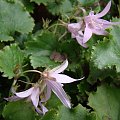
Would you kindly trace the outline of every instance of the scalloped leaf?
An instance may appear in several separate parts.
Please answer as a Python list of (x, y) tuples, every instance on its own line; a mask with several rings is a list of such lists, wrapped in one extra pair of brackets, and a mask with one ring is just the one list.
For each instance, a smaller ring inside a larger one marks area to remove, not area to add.
[(40, 56), (32, 55), (30, 58), (31, 62), (30, 60), (32, 66), (33, 66), (34, 69), (38, 67), (44, 67), (49, 68), (53, 68), (59, 64), (57, 63), (52, 60), (47, 56)]
[(103, 86), (98, 87), (97, 92), (93, 93), (92, 92), (89, 96), (89, 100), (88, 98), (89, 103), (88, 105), (93, 108), (95, 113), (96, 113), (97, 119), (98, 120), (119, 120), (120, 116), (120, 101), (119, 103), (120, 99), (119, 94), (120, 93), (120, 89), (118, 88), (112, 87), (105, 85)]
[(59, 109), (59, 116), (60, 120), (76, 120), (74, 119), (79, 120), (86, 120), (87, 115), (87, 111), (82, 105), (78, 105), (78, 106), (71, 110), (65, 107), (66, 106), (61, 106)]
[(56, 63), (50, 59), (50, 56), (53, 51), (57, 48), (57, 43), (58, 45), (55, 35), (51, 32), (46, 31), (44, 32), (40, 35), (37, 35), (33, 36), (32, 40), (26, 43), (26, 50), (27, 54), (31, 54), (30, 59), (31, 64), (34, 68), (41, 67), (52, 67), (56, 65)]
[(50, 12), (54, 15), (65, 14), (70, 13), (72, 10), (72, 5), (70, 1), (71, 0), (50, 0), (52, 1), (48, 0), (30, 0), (36, 2), (37, 4), (41, 4), (41, 3), (45, 5), (49, 11)]
[(100, 42), (94, 47), (93, 48), (92, 56), (91, 56), (93, 63), (94, 61), (95, 66), (96, 66), (100, 69), (102, 69), (108, 67), (110, 68), (115, 65), (118, 73), (119, 71), (120, 73), (120, 61), (119, 63), (120, 59), (120, 41), (119, 39), (120, 27), (116, 26), (110, 31), (110, 36), (109, 40), (106, 38), (104, 38), (104, 40)]
[(89, 113), (86, 109), (87, 108), (85, 108), (81, 105), (79, 103), (79, 105), (72, 109), (69, 109), (62, 105), (63, 106), (59, 106), (59, 109), (55, 111), (56, 110), (52, 109), (45, 114), (41, 120), (97, 120), (95, 119), (96, 117), (94, 115)]
[(61, 54), (62, 53), (66, 54), (67, 57), (69, 61), (69, 65), (67, 69), (68, 70), (75, 72), (76, 72), (76, 68), (77, 70), (78, 68), (81, 69), (79, 72), (80, 74), (80, 71), (82, 71), (81, 66), (82, 60), (82, 49), (80, 48), (82, 48), (77, 42), (72, 39), (67, 38), (67, 40), (62, 42), (61, 43), (58, 48), (58, 52), (59, 50)]
[(58, 3), (54, 2), (50, 2), (47, 6), (48, 10), (54, 15), (57, 15), (62, 14), (63, 15), (71, 12), (72, 10), (72, 5), (70, 1), (68, 0), (63, 0)]
[(29, 1), (34, 2), (38, 4), (44, 3), (42, 4), (46, 5), (48, 5), (46, 4), (50, 1), (48, 0), (31, 0)]
[(24, 6), (20, 3), (22, 2), (17, 1), (13, 2), (7, 2), (4, 0), (0, 0), (0, 40), (3, 41), (10, 41), (15, 39), (12, 36), (14, 35), (15, 31), (22, 33), (28, 33), (32, 31), (34, 26), (34, 22), (33, 19), (32, 19), (27, 11), (25, 11)]
[(14, 45), (4, 47), (4, 49), (0, 51), (0, 71), (4, 73), (3, 75), (4, 77), (8, 77), (10, 79), (14, 77), (16, 73), (17, 75), (22, 69), (22, 65), (24, 58), (24, 54), (19, 48), (16, 44), (12, 44)]
[(26, 7), (27, 11), (31, 12), (32, 13), (33, 13), (34, 5), (34, 4), (29, 1), (31, 0), (20, 0), (24, 5)]
[(83, 6), (87, 5), (91, 5), (95, 3), (99, 2), (99, 0), (76, 0), (81, 3), (80, 4), (84, 5)]
[(31, 105), (28, 103), (22, 101), (18, 101), (16, 102), (10, 102), (5, 106), (3, 111), (3, 115), (6, 120), (35, 120), (35, 114), (34, 110), (33, 110)]
[(41, 119), (42, 120), (58, 120), (56, 119), (58, 115), (57, 116), (57, 111), (54, 109), (50, 109), (52, 110), (48, 110), (50, 111), (46, 113)]

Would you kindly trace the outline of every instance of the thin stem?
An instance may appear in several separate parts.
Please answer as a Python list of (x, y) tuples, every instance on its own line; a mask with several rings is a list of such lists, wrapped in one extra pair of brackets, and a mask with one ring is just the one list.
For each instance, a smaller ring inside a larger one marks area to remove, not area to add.
[(17, 80), (24, 83), (33, 85), (35, 83), (29, 83), (21, 80)]
[(43, 73), (37, 70), (26, 70), (28, 71), (24, 71), (23, 73), (32, 72), (36, 72), (42, 75), (43, 75)]
[(58, 40), (59, 42), (67, 33), (67, 31), (66, 30), (63, 34), (63, 36), (62, 34)]
[(52, 27), (56, 26), (60, 25), (58, 26), (62, 26), (66, 27), (67, 26), (65, 22), (63, 25), (63, 21), (61, 25), (60, 23), (58, 24), (59, 23), (51, 25), (47, 30), (51, 29)]
[(59, 19), (57, 20), (63, 25), (61, 26), (67, 27), (67, 23), (66, 23), (63, 21)]
[(53, 33), (55, 34), (57, 30), (58, 26), (56, 23), (56, 25)]

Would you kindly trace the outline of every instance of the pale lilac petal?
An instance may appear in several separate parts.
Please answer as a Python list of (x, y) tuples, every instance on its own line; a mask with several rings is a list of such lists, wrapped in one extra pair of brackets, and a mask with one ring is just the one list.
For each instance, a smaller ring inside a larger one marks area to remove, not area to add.
[(68, 65), (68, 60), (66, 59), (61, 65), (56, 67), (49, 71), (50, 74), (54, 73), (52, 72), (56, 73), (60, 73), (64, 71), (66, 69)]
[(36, 89), (35, 87), (32, 93), (31, 98), (31, 99), (34, 106), (37, 107), (38, 106), (39, 98), (40, 91), (38, 87)]
[(39, 105), (41, 108), (43, 114), (44, 116), (47, 111), (48, 113), (48, 109), (44, 106), (43, 107), (43, 103), (42, 105), (40, 101), (39, 104)]
[(18, 97), (23, 98), (30, 96), (32, 94), (34, 87), (31, 88), (25, 91), (21, 92), (14, 93), (18, 96)]
[(92, 29), (92, 32), (97, 35), (108, 35), (108, 32), (104, 30), (102, 30)]
[(71, 37), (72, 35), (72, 38), (75, 38), (76, 35), (78, 35), (78, 31), (82, 30), (83, 28), (83, 21), (78, 22), (80, 23), (72, 23), (68, 24), (68, 31), (72, 33)]
[(41, 111), (38, 107), (35, 107), (37, 113), (40, 113), (38, 114), (43, 115), (42, 109)]
[(94, 11), (91, 11), (89, 14), (89, 16), (93, 16), (94, 15)]
[(21, 98), (17, 96), (12, 96), (8, 98), (3, 98), (6, 100), (12, 102), (12, 101), (16, 101), (21, 100)]
[(81, 27), (80, 23), (71, 23), (69, 24), (68, 25), (68, 31), (72, 33), (74, 33), (74, 32), (79, 30)]
[(56, 73), (52, 74), (51, 78), (52, 77), (57, 79), (55, 80), (60, 83), (70, 83), (75, 81), (82, 80), (84, 78), (78, 79), (74, 79), (66, 75), (62, 74), (54, 74)]
[(83, 38), (81, 39), (82, 38), (78, 35), (77, 37), (76, 35), (76, 39), (79, 44), (85, 48), (87, 48), (87, 45), (83, 43)]
[(45, 97), (41, 99), (41, 102), (46, 102), (51, 96), (51, 90), (50, 86), (47, 86), (45, 93)]
[(120, 25), (120, 22), (110, 22), (106, 20), (102, 19), (95, 19), (94, 22), (95, 20), (96, 24), (100, 24), (103, 30), (104, 29), (108, 28), (112, 25)]
[(51, 87), (52, 90), (61, 101), (66, 107), (71, 108), (70, 100), (69, 99), (61, 85), (61, 84), (51, 80), (48, 80), (47, 83), (47, 85)]
[(111, 5), (111, 0), (107, 5), (103, 10), (103, 11), (95, 15), (95, 17), (99, 18), (102, 17), (107, 14), (110, 9)]
[(110, 22), (111, 25), (120, 25), (120, 22)]
[(86, 25), (84, 33), (83, 42), (84, 43), (85, 43), (91, 38), (92, 34), (92, 32), (90, 28), (89, 28), (87, 24)]
[(76, 36), (76, 34), (72, 33), (71, 36), (73, 38), (77, 37)]
[(82, 30), (78, 31), (78, 33), (82, 38), (83, 36), (84, 35), (82, 31), (80, 31)]

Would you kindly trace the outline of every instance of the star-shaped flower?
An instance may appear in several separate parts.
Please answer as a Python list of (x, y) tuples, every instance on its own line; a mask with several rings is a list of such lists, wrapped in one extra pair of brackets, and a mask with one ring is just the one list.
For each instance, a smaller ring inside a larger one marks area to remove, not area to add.
[(103, 10), (103, 11), (97, 14), (94, 14), (94, 11), (91, 11), (88, 16), (85, 16), (82, 21), (78, 22), (79, 23), (74, 23), (68, 24), (68, 29), (72, 34), (72, 38), (76, 38), (76, 39), (81, 46), (86, 47), (87, 47), (86, 44), (86, 43), (92, 36), (92, 34), (101, 35), (106, 35), (109, 33), (105, 30), (108, 28), (112, 26), (113, 25), (117, 25), (119, 24), (120, 26), (120, 22), (110, 22), (106, 20), (100, 18), (107, 14), (110, 9), (111, 5), (111, 0), (107, 5)]
[(103, 11), (99, 13), (94, 15), (94, 11), (91, 11), (88, 16), (86, 16), (84, 17), (85, 27), (86, 25), (84, 32), (83, 43), (85, 43), (91, 38), (92, 34), (93, 33), (97, 35), (106, 35), (108, 34), (106, 30), (108, 28), (112, 25), (116, 25), (120, 24), (120, 22), (110, 22), (106, 20), (100, 18), (107, 14), (110, 9), (111, 5), (111, 0), (107, 5), (103, 10)]
[(48, 110), (42, 103), (46, 102), (49, 99), (51, 95), (51, 91), (53, 91), (56, 95), (66, 107), (71, 108), (71, 104), (69, 99), (63, 88), (63, 84), (61, 83), (70, 83), (78, 80), (82, 80), (84, 77), (80, 79), (74, 79), (66, 75), (60, 73), (62, 72), (66, 69), (68, 65), (68, 61), (66, 59), (60, 66), (53, 68), (55, 69), (50, 70), (46, 70), (43, 72), (42, 72), (35, 70), (29, 70), (29, 72), (37, 72), (41, 74), (41, 78), (40, 81), (39, 81), (32, 86), (34, 87), (29, 88), (29, 89), (22, 92), (15, 92), (15, 95), (17, 96), (12, 96), (12, 97), (5, 99), (9, 101), (14, 101), (26, 98), (32, 101), (33, 104), (37, 112), (41, 114), (45, 114)]
[(81, 21), (77, 23), (72, 23), (68, 24), (68, 31), (71, 32), (71, 36), (72, 38), (76, 38), (77, 42), (82, 46), (86, 48), (87, 46), (87, 45), (83, 43), (83, 39), (84, 35), (83, 32), (84, 28), (84, 24), (83, 21)]
[(71, 104), (69, 99), (63, 88), (63, 83), (70, 83), (76, 81), (81, 80), (84, 78), (79, 79), (75, 79), (61, 73), (62, 72), (66, 69), (68, 65), (68, 61), (66, 59), (61, 65), (53, 69), (48, 71), (44, 71), (43, 74), (43, 78), (47, 86), (47, 88), (44, 99), (43, 98), (42, 102), (46, 101), (50, 98), (51, 92), (52, 90), (56, 95), (66, 107), (71, 108)]
[[(40, 87), (38, 83), (35, 83), (37, 84), (33, 84), (35, 85), (29, 89), (22, 92), (16, 92), (15, 95), (17, 96), (13, 96), (11, 100), (11, 101), (15, 100), (16, 101), (18, 99), (18, 100), (22, 99), (27, 98), (32, 101), (33, 104), (37, 112), (41, 114), (44, 114), (48, 111), (46, 107), (42, 105), (41, 101), (39, 101), (40, 91), (41, 93), (40, 88)], [(40, 109), (37, 107), (40, 106)], [(14, 98), (18, 98), (16, 99)]]

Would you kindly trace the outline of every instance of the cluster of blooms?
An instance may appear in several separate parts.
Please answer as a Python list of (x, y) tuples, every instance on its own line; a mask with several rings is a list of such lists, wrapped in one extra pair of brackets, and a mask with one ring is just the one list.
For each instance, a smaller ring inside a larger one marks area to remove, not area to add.
[(82, 46), (86, 48), (87, 47), (86, 43), (92, 36), (92, 34), (101, 35), (106, 35), (108, 34), (106, 30), (108, 28), (112, 25), (115, 25), (120, 24), (120, 22), (110, 22), (106, 20), (100, 18), (107, 14), (110, 9), (111, 5), (111, 0), (107, 5), (103, 10), (103, 11), (95, 15), (94, 16), (94, 11), (91, 11), (88, 16), (85, 16), (82, 21), (77, 22), (79, 23), (74, 23), (68, 24), (68, 28), (69, 32), (73, 33), (72, 34), (72, 38), (76, 38), (77, 42)]
[[(84, 78), (78, 79), (74, 79), (66, 75), (63, 74), (59, 74), (62, 72), (66, 69), (68, 65), (68, 61), (66, 59), (61, 65), (51, 70), (46, 70), (42, 72), (35, 70), (30, 70), (33, 72), (37, 72), (41, 74), (41, 76), (40, 80), (36, 83), (33, 84), (32, 87), (25, 91), (21, 92), (16, 92), (14, 93), (15, 95), (7, 99), (7, 100), (12, 101), (18, 100), (26, 98), (32, 102), (37, 112), (41, 114), (45, 114), (48, 110), (44, 105), (45, 102), (49, 99), (51, 95), (51, 91), (53, 91), (56, 95), (66, 107), (71, 108), (71, 104), (69, 99), (63, 88), (63, 83), (70, 83), (76, 81), (81, 80)], [(107, 34), (106, 28), (110, 27), (111, 25), (115, 25), (120, 24), (119, 22), (111, 22), (101, 19), (100, 18), (106, 14), (107, 14), (111, 6), (111, 0), (107, 5), (102, 12), (95, 15), (93, 11), (89, 13), (89, 15), (84, 17), (83, 20), (77, 23), (73, 23), (66, 25), (68, 26), (68, 30), (72, 33), (72, 38), (76, 38), (76, 39), (81, 46), (86, 47), (87, 47), (86, 43), (91, 37), (93, 33), (97, 35), (107, 35), (108, 33)]]
[(66, 59), (60, 66), (53, 68), (55, 69), (50, 70), (46, 70), (42, 72), (35, 70), (29, 70), (32, 72), (37, 72), (41, 74), (41, 78), (37, 83), (33, 84), (33, 86), (29, 89), (25, 91), (21, 92), (14, 92), (15, 96), (13, 96), (7, 99), (7, 100), (12, 101), (21, 100), (19, 99), (28, 98), (26, 99), (31, 100), (37, 112), (41, 114), (45, 114), (48, 110), (44, 105), (43, 107), (43, 103), (47, 101), (50, 97), (51, 95), (51, 91), (53, 91), (56, 95), (66, 107), (71, 108), (71, 104), (69, 99), (63, 88), (63, 83), (70, 83), (76, 81), (81, 80), (84, 78), (78, 79), (74, 79), (66, 75), (62, 74), (59, 74), (62, 72), (67, 68), (68, 64), (68, 60)]

